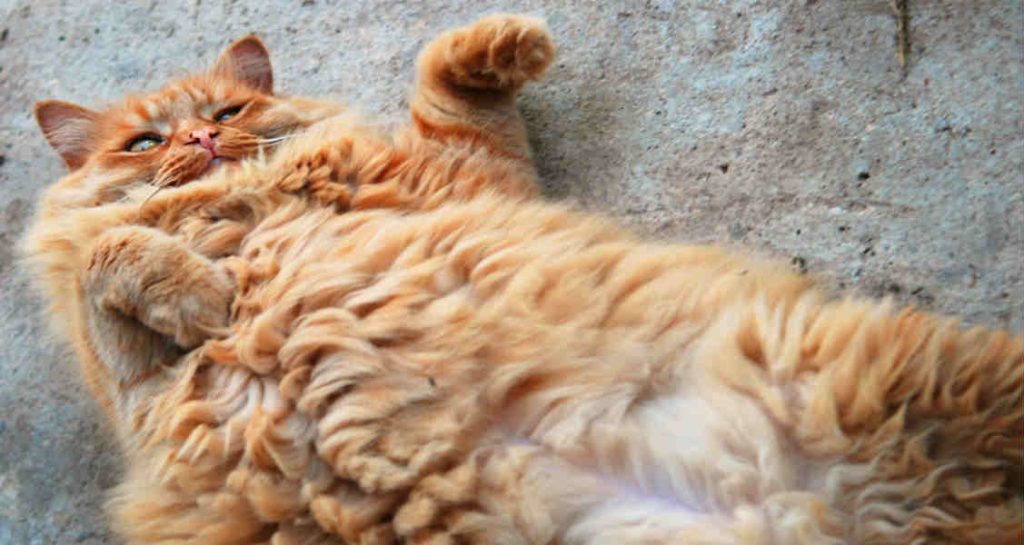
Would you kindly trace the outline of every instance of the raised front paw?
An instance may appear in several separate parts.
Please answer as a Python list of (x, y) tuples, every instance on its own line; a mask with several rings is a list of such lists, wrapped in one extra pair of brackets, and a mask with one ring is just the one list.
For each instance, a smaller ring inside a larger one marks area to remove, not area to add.
[(234, 281), (226, 270), (188, 248), (183, 243), (160, 231), (139, 227), (123, 227), (106, 232), (96, 243), (84, 279), (84, 286), (90, 296), (102, 307), (132, 317), (147, 327), (174, 340), (175, 344), (184, 348), (192, 348), (218, 333), (228, 324), (235, 290)]
[(542, 74), (554, 59), (555, 51), (554, 41), (544, 22), (536, 18), (513, 15), (500, 14), (484, 18), (471, 25), (445, 33), (426, 48), (420, 61), (424, 69), (439, 71), (436, 75), (456, 85), (476, 89), (515, 91), (528, 81), (536, 79)]

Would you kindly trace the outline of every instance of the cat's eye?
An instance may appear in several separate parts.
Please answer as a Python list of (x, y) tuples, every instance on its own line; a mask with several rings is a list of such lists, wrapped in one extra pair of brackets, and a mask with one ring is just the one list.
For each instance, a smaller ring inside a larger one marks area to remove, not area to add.
[(144, 152), (163, 144), (165, 142), (164, 138), (158, 135), (150, 134), (146, 134), (138, 137), (130, 141), (125, 147), (125, 151), (132, 152)]
[(239, 114), (245, 105), (236, 105), (220, 110), (214, 115), (213, 120), (218, 123), (223, 123), (233, 118)]

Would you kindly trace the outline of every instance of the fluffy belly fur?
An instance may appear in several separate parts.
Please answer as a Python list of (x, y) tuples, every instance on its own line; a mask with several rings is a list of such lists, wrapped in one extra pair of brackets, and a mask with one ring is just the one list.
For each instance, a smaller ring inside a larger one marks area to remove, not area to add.
[(233, 211), (253, 226), (243, 238), (225, 237), (224, 209), (184, 216), (209, 218), (200, 230), (189, 220), (173, 228), (172, 193), (150, 204), (166, 227), (192, 233), (194, 246), (212, 248), (216, 240), (241, 240), (232, 268), (241, 285), (231, 334), (193, 354), (171, 390), (145, 409), (144, 444), (117, 511), (128, 534), (164, 539), (183, 532), (211, 542), (246, 542), (273, 535), (388, 543), (398, 534), (418, 542), (443, 539), (501, 543), (748, 543), (905, 542), (922, 532), (1010, 542), (1019, 528), (1020, 497), (1007, 497), (1007, 485), (1020, 482), (1021, 342), (1001, 333), (959, 330), (951, 321), (871, 302), (825, 300), (810, 282), (779, 267), (712, 248), (641, 244), (600, 219), (578, 215), (560, 206), (489, 193), (418, 212), (337, 209), (282, 195), (264, 217), (241, 198)]

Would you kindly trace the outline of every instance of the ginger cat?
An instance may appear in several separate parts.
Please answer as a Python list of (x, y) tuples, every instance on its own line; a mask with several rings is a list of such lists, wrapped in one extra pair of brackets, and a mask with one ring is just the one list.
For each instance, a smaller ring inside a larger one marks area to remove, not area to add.
[(881, 302), (830, 299), (810, 280), (780, 266), (718, 248), (648, 244), (637, 240), (612, 222), (539, 200), (525, 130), (513, 102), (520, 87), (541, 75), (554, 57), (553, 41), (540, 20), (500, 14), (439, 36), (420, 54), (410, 127), (386, 134), (334, 104), (274, 94), (269, 55), (255, 36), (231, 44), (212, 70), (98, 113), (54, 100), (37, 104), (38, 125), (72, 171), (47, 191), (25, 246), (52, 304), (54, 320), (75, 347), (85, 378), (119, 434), (129, 469), (108, 502), (113, 526), (128, 544), (651, 543), (1019, 543), (1023, 535), (1024, 341), (1005, 332), (959, 329), (954, 321)]

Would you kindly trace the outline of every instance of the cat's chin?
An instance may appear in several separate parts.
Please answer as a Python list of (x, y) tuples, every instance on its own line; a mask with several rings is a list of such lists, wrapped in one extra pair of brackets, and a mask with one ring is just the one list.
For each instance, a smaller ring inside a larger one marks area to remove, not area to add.
[(205, 178), (214, 172), (223, 168), (226, 168), (233, 164), (237, 163), (236, 159), (220, 156), (210, 159), (207, 164), (192, 181), (196, 181)]

